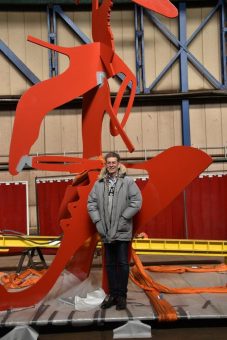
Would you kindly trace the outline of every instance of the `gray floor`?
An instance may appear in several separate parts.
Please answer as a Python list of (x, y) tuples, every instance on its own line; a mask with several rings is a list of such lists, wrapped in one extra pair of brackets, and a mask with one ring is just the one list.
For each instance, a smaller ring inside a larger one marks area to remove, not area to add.
[[(133, 318), (141, 320), (152, 326), (152, 338), (157, 339), (180, 339), (184, 340), (191, 339), (196, 340), (227, 339), (227, 294), (174, 295), (165, 295), (165, 297), (177, 310), (181, 320), (173, 323), (159, 323), (151, 307), (147, 296), (137, 287), (130, 282), (129, 288), (128, 311), (117, 312), (113, 307), (104, 314), (96, 310), (96, 319), (93, 326), (88, 321), (94, 319), (94, 313), (86, 314), (78, 312), (72, 321), (72, 317), (69, 323), (61, 321), (67, 321), (65, 315), (69, 315), (74, 307), (59, 305), (59, 300), (56, 305), (49, 304), (48, 308), (40, 319), (38, 323), (32, 322), (35, 310), (31, 311), (13, 313), (6, 318), (4, 312), (0, 312), (0, 317), (1, 321), (5, 318), (5, 322), (0, 329), (1, 336), (7, 331), (9, 326), (20, 324), (27, 320), (31, 327), (37, 328), (40, 340), (51, 339), (59, 340), (62, 339), (86, 339), (101, 340), (113, 338), (113, 329), (117, 327), (122, 323)], [(160, 282), (160, 283), (175, 287), (190, 286), (216, 286), (225, 285), (227, 281), (227, 273), (192, 274), (170, 274), (156, 273), (151, 276)], [(146, 264), (169, 263), (180, 264), (211, 263), (223, 262), (223, 258), (185, 257), (147, 256), (142, 258)], [(0, 271), (15, 270), (19, 261), (19, 256), (0, 256)], [(94, 267), (92, 270), (92, 284), (99, 285), (100, 279), (100, 269), (101, 259), (99, 257), (94, 260)], [(51, 325), (46, 326), (44, 321), (58, 309), (57, 317)], [(51, 263), (52, 256), (45, 256), (48, 263)], [(83, 324), (84, 317), (87, 318), (87, 322)]]
[[(189, 328), (186, 327), (182, 328), (177, 328), (177, 326), (172, 329), (152, 329), (152, 339), (165, 340), (223, 340), (227, 340), (227, 327), (218, 327), (206, 328), (202, 327), (198, 328), (193, 327)], [(108, 340), (113, 339), (113, 331), (109, 330), (109, 331), (96, 330), (98, 331), (86, 332), (79, 332), (56, 334), (42, 334), (39, 336), (39, 340), (87, 340), (92, 338), (92, 340)], [(131, 338), (132, 340), (136, 338)], [(143, 337), (139, 339), (144, 339)]]
[[(171, 326), (167, 324), (163, 325), (154, 325), (153, 326), (151, 322), (152, 330), (151, 328), (152, 339), (163, 340), (227, 340), (227, 328), (223, 324), (219, 324), (212, 323), (212, 325), (207, 325), (206, 327), (206, 322), (196, 325), (183, 325), (175, 324), (171, 325)], [(48, 329), (35, 329), (39, 334), (38, 340), (86, 340), (90, 339), (95, 340), (113, 340), (113, 329), (118, 325), (114, 325), (107, 330), (107, 329), (101, 327), (96, 329), (76, 329), (67, 328), (55, 329), (56, 328)], [(0, 328), (0, 337), (6, 335), (11, 329), (5, 328)], [(138, 339), (130, 337), (131, 340)], [(139, 339), (145, 339), (144, 337)]]

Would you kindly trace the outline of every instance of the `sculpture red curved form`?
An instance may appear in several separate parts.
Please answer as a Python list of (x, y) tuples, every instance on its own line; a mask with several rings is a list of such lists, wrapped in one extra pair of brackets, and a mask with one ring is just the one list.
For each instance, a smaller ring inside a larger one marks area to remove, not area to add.
[(136, 215), (134, 223), (136, 227), (141, 227), (143, 228), (149, 224), (152, 218), (165, 208), (182, 192), (187, 185), (188, 185), (202, 172), (212, 163), (211, 157), (201, 150), (195, 148), (184, 146), (175, 146), (163, 152), (148, 162), (136, 163), (127, 165), (128, 168), (142, 169), (147, 171), (149, 179), (142, 191), (143, 199), (143, 209), (141, 209), (140, 213)]
[[(129, 150), (133, 152), (133, 146), (124, 130), (127, 121), (132, 107), (136, 89), (136, 81), (133, 74), (115, 52), (113, 36), (110, 27), (109, 17), (112, 4), (111, 0), (105, 0), (99, 7), (98, 0), (92, 0), (92, 26), (94, 43), (83, 46), (69, 48), (53, 45), (30, 36), (27, 40), (69, 56), (70, 66), (65, 72), (58, 76), (35, 85), (25, 92), (18, 104), (17, 108), (10, 150), (10, 172), (15, 175), (27, 161), (34, 168), (39, 169), (75, 173), (82, 172), (81, 178), (66, 193), (59, 213), (60, 217), (60, 225), (64, 234), (62, 240), (61, 245), (54, 260), (45, 275), (33, 286), (22, 291), (12, 292), (6, 291), (4, 287), (0, 285), (0, 310), (30, 306), (40, 301), (49, 291), (65, 267), (82, 279), (88, 275), (97, 239), (97, 234), (94, 226), (88, 216), (86, 204), (88, 195), (103, 165), (100, 160), (88, 160), (92, 157), (97, 157), (102, 153), (101, 138), (101, 131), (104, 112), (109, 114), (111, 124), (110, 131), (113, 136), (120, 135)], [(137, 164), (126, 164), (127, 167), (146, 170), (150, 178), (142, 190), (143, 202), (143, 208), (135, 219), (135, 227), (145, 227), (153, 217), (164, 208), (197, 176), (211, 163), (211, 158), (201, 151), (188, 147), (172, 147), (149, 161)], [(56, 156), (48, 156), (28, 158), (30, 149), (38, 137), (40, 126), (44, 117), (48, 112), (80, 95), (84, 95), (82, 114), (83, 158)], [(166, 16), (173, 17), (177, 15), (177, 9), (167, 0), (132, 0), (135, 2)], [(107, 79), (116, 75), (120, 72), (125, 75), (113, 105), (111, 101), (110, 91)], [(131, 90), (128, 104), (122, 121), (119, 122), (117, 115), (124, 92), (130, 82)]]
[[(78, 201), (69, 203), (68, 207), (71, 217), (68, 219), (62, 220), (60, 224), (64, 234), (61, 244), (53, 261), (47, 272), (44, 275), (36, 284), (22, 291), (12, 292), (6, 291), (4, 287), (0, 285), (0, 310), (10, 309), (14, 308), (30, 306), (40, 301), (49, 291), (71, 259), (78, 250), (96, 234), (96, 229), (85, 212), (88, 193), (91, 189), (97, 176), (97, 173), (91, 173), (89, 176), (89, 184), (85, 186), (80, 186), (77, 188), (79, 197)], [(86, 226), (85, 228), (81, 228), (81, 226)]]
[(131, 0), (134, 2), (139, 5), (144, 7), (150, 10), (158, 13), (167, 17), (172, 18), (176, 17), (178, 15), (178, 11), (177, 9), (170, 1), (166, 0), (161, 1), (159, 0)]
[[(88, 178), (85, 177), (78, 187), (75, 187), (75, 196), (77, 200), (69, 203), (68, 206), (70, 217), (61, 220), (60, 224), (64, 234), (61, 245), (53, 262), (48, 270), (45, 274), (35, 285), (20, 292), (7, 292), (4, 287), (0, 285), (0, 310), (29, 306), (38, 302), (46, 295), (53, 285), (64, 268), (68, 266), (72, 272), (76, 273), (79, 277), (83, 278), (87, 276), (90, 269), (92, 256), (97, 240), (97, 236), (95, 228), (88, 216), (87, 211), (87, 197), (97, 177), (98, 171), (88, 172)], [(142, 227), (146, 226), (153, 217), (164, 208), (200, 173), (211, 163), (211, 158), (203, 152), (193, 148), (180, 146), (168, 149), (158, 156), (146, 162), (130, 165), (126, 164), (127, 167), (147, 170), (149, 175), (149, 179), (146, 185), (142, 190), (143, 202), (143, 207), (135, 219), (135, 231), (138, 226)], [(51, 165), (52, 170), (58, 170), (60, 165), (55, 163), (50, 164), (50, 157), (47, 157), (46, 170)], [(45, 158), (46, 157), (42, 157), (42, 162), (39, 162), (39, 157), (32, 162), (36, 168), (43, 167)], [(77, 252), (84, 252), (85, 247), (86, 258), (79, 257)], [(102, 168), (100, 163), (94, 163), (93, 169)], [(72, 164), (66, 164), (70, 172), (72, 172)], [(74, 173), (78, 167), (74, 164)], [(71, 262), (72, 257), (74, 263)]]
[[(34, 85), (23, 94), (17, 106), (10, 148), (10, 152), (9, 167), (11, 174), (15, 175), (20, 171), (26, 163), (31, 148), (38, 137), (41, 124), (46, 114), (52, 110), (80, 96), (85, 95), (85, 102), (83, 108), (84, 118), (83, 122), (88, 121), (86, 125), (86, 133), (83, 133), (84, 143), (84, 156), (91, 157), (101, 154), (101, 146), (99, 151), (97, 151), (101, 138), (92, 142), (94, 146), (91, 151), (89, 134), (95, 129), (99, 130), (96, 136), (101, 135), (100, 118), (95, 126), (90, 125), (91, 116), (102, 117), (104, 111), (109, 113), (111, 120), (111, 132), (114, 136), (120, 134), (130, 153), (135, 149), (123, 129), (128, 118), (134, 99), (136, 88), (136, 79), (124, 62), (117, 55), (114, 50), (114, 41), (112, 32), (110, 26), (110, 13), (112, 5), (112, 0), (104, 0), (100, 6), (98, 0), (92, 0), (92, 32), (94, 43), (89, 44), (77, 47), (63, 47), (48, 43), (39, 39), (29, 36), (28, 41), (50, 49), (63, 54), (69, 58), (70, 62), (68, 69), (60, 75)], [(167, 16), (177, 16), (176, 8), (167, 0), (139, 0), (141, 5)], [(107, 79), (116, 75), (120, 72), (124, 74), (125, 78), (120, 88), (113, 107), (111, 105)], [(126, 87), (129, 81), (132, 85), (129, 102), (122, 122), (120, 124), (117, 119), (117, 112)], [(100, 87), (105, 86), (107, 94), (107, 106), (96, 99), (104, 92)], [(94, 112), (90, 113), (89, 105), (93, 102), (96, 107)]]

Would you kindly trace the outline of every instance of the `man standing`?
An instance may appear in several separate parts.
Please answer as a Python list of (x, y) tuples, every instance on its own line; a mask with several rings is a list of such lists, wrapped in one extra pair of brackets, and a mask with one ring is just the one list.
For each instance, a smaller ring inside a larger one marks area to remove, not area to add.
[(139, 189), (132, 178), (126, 175), (126, 168), (120, 162), (120, 155), (114, 152), (110, 152), (105, 157), (106, 163), (92, 189), (88, 198), (88, 212), (104, 244), (107, 274), (109, 289), (109, 294), (103, 302), (100, 308), (105, 309), (115, 305), (117, 310), (126, 309), (127, 288), (129, 273), (129, 263), (128, 259), (129, 245), (133, 235), (132, 217), (140, 210), (142, 203), (142, 197)]

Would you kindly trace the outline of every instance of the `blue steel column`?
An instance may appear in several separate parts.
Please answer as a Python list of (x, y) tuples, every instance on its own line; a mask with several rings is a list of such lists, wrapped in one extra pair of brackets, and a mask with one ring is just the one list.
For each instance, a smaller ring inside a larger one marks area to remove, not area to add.
[(0, 53), (4, 53), (3, 54), (21, 73), (32, 83), (30, 84), (35, 84), (39, 82), (40, 81), (38, 77), (22, 62), (8, 46), (0, 39)]
[(221, 36), (221, 56), (222, 74), (222, 82), (224, 86), (225, 90), (227, 87), (227, 77), (226, 70), (227, 72), (226, 62), (227, 64), (226, 47), (227, 40), (226, 37), (227, 29), (225, 26), (226, 19), (225, 6), (225, 0), (222, 0), (221, 3), (220, 18), (220, 22), (221, 28), (220, 26)]
[[(47, 6), (47, 15), (48, 35), (48, 42), (53, 44), (57, 44), (56, 27), (56, 15), (55, 11), (54, 6)], [(48, 49), (49, 69), (49, 76), (50, 78), (55, 76), (58, 75), (58, 56), (56, 51), (51, 51), (53, 50)]]
[(135, 45), (136, 65), (136, 70), (137, 90), (137, 94), (138, 94), (144, 91), (145, 87), (145, 76), (144, 55), (144, 34), (143, 9), (142, 7), (135, 4), (134, 9), (134, 18), (135, 38)]
[[(182, 127), (182, 144), (188, 146), (192, 145), (191, 144), (190, 131), (189, 108), (189, 100), (182, 100), (181, 105)], [(184, 48), (181, 48), (180, 59), (180, 80), (181, 92), (188, 92), (188, 64), (187, 51), (186, 53), (187, 48), (183, 49)], [(186, 3), (179, 3), (179, 38), (181, 45), (182, 46), (186, 46), (187, 42), (186, 27)]]
[[(190, 137), (190, 131), (189, 108), (189, 100), (182, 100), (181, 105), (182, 129), (182, 141), (183, 145), (189, 146), (191, 144)], [(188, 70), (187, 49), (183, 49), (181, 46), (180, 61), (180, 80), (181, 92), (188, 92)], [(187, 40), (186, 23), (186, 3), (179, 3), (179, 37), (181, 45), (182, 46), (186, 45)], [(188, 231), (187, 208), (187, 202), (186, 189), (183, 193), (184, 205), (184, 230), (185, 238), (188, 239)]]

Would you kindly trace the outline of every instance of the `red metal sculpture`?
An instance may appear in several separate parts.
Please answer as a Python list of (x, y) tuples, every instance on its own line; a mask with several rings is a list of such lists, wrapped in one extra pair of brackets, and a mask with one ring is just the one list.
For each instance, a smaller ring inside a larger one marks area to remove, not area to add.
[[(110, 26), (110, 15), (112, 4), (112, 0), (104, 0), (100, 6), (98, 0), (92, 0), (92, 34), (94, 42), (83, 46), (66, 48), (54, 45), (33, 37), (29, 36), (27, 40), (68, 56), (70, 60), (70, 64), (67, 70), (58, 76), (39, 83), (31, 87), (21, 98), (17, 106), (16, 113), (10, 149), (10, 172), (15, 175), (20, 171), (28, 160), (27, 157), (31, 147), (38, 137), (41, 123), (47, 113), (79, 96), (84, 95), (82, 132), (83, 134), (83, 157), (89, 158), (102, 154), (101, 141), (101, 126), (104, 112), (108, 112), (111, 122), (111, 133), (115, 136), (119, 133), (131, 153), (135, 149), (123, 129), (126, 123), (133, 104), (136, 88), (136, 79), (132, 72), (122, 60), (115, 52), (113, 35)], [(135, 2), (166, 16), (173, 17), (177, 15), (177, 9), (167, 0), (158, 0), (154, 1), (146, 0), (135, 0)], [(113, 107), (110, 100), (110, 91), (107, 79), (115, 76), (119, 73), (123, 73), (125, 77), (117, 94)], [(117, 120), (117, 114), (125, 89), (130, 82), (131, 84), (131, 91), (130, 96), (124, 117), (121, 123)]]
[[(60, 247), (54, 260), (45, 275), (33, 286), (25, 290), (17, 292), (8, 292), (0, 285), (0, 310), (33, 305), (41, 300), (49, 291), (62, 271), (66, 267), (82, 279), (89, 274), (93, 254), (97, 240), (97, 233), (88, 216), (86, 207), (87, 197), (103, 164), (97, 157), (102, 153), (101, 140), (101, 130), (104, 111), (109, 113), (111, 123), (110, 132), (115, 136), (119, 133), (129, 150), (133, 152), (133, 146), (124, 130), (135, 96), (136, 82), (134, 75), (114, 51), (114, 41), (110, 28), (109, 17), (112, 4), (110, 0), (104, 0), (102, 5), (98, 6), (98, 0), (92, 0), (92, 30), (94, 43), (81, 47), (65, 48), (50, 44), (30, 36), (28, 40), (66, 55), (70, 58), (70, 66), (64, 73), (52, 79), (44, 81), (32, 87), (22, 96), (17, 108), (10, 151), (10, 172), (15, 175), (22, 168), (25, 163), (31, 161), (32, 168), (57, 171), (67, 171), (73, 173), (81, 173), (73, 185), (68, 188), (60, 212), (60, 225), (64, 233)], [(202, 171), (211, 163), (211, 159), (204, 153), (196, 149), (179, 146), (167, 150), (160, 155), (144, 163), (127, 165), (125, 166), (147, 170), (149, 179), (142, 191), (143, 199), (143, 207), (135, 220), (135, 225), (142, 227), (147, 225), (152, 217), (163, 209)], [(84, 95), (82, 114), (83, 152), (83, 159), (78, 158), (57, 156), (48, 156), (28, 158), (29, 151), (38, 136), (41, 123), (44, 117), (48, 112), (80, 95)], [(177, 15), (177, 9), (167, 0), (135, 0), (135, 2), (166, 16), (173, 17)], [(110, 91), (107, 79), (118, 74), (122, 72), (125, 76), (113, 105), (110, 100)], [(122, 122), (118, 121), (117, 114), (125, 89), (129, 82), (132, 84), (129, 102)], [(75, 84), (74, 79), (78, 80)]]

